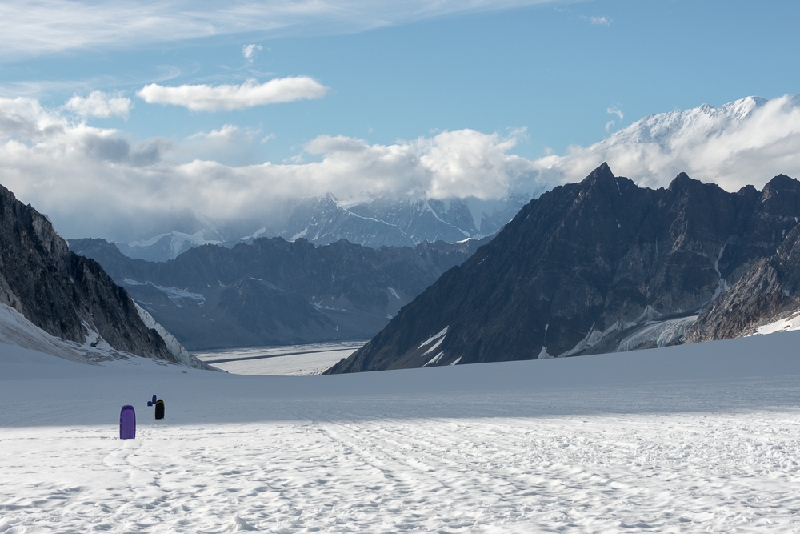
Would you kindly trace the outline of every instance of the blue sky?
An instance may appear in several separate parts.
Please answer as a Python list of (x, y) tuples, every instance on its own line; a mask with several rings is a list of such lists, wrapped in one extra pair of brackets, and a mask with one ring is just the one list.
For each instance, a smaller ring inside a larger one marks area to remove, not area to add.
[[(80, 151), (96, 155), (130, 180), (138, 179), (119, 166), (143, 167), (133, 155), (155, 151), (152, 161), (171, 161), (174, 166), (202, 160), (235, 169), (267, 163), (278, 164), (322, 163), (332, 152), (353, 150), (347, 143), (384, 147), (433, 139), (438, 133), (468, 131), (501, 146), (501, 153), (531, 161), (551, 153), (564, 155), (570, 145), (588, 147), (649, 114), (694, 108), (705, 102), (715, 107), (751, 95), (772, 98), (800, 93), (800, 70), (798, 66), (800, 1), (643, 0), (545, 1), (540, 0), (400, 1), (390, 4), (363, 0), (252, 2), (243, 0), (218, 8), (212, 2), (70, 2), (49, 0), (0, 6), (0, 98), (25, 99), (42, 107), (36, 121), (62, 122), (83, 139)], [(301, 77), (307, 87), (293, 96), (282, 93), (285, 102), (250, 105), (242, 109), (190, 110), (183, 94), (166, 95), (177, 86), (238, 86)], [(103, 103), (129, 101), (107, 117), (77, 112), (95, 90)], [(0, 182), (14, 184), (33, 167), (0, 169)], [(87, 136), (121, 139), (129, 148), (86, 142)], [(0, 131), (0, 142), (14, 139), (32, 149), (37, 141)], [(162, 94), (148, 103), (139, 91), (153, 83)], [(161, 166), (157, 170), (161, 182), (172, 180), (170, 170)], [(31, 187), (21, 184), (20, 195), (38, 199)], [(246, 45), (255, 45), (249, 58), (243, 57)], [(125, 159), (110, 153), (118, 148), (126, 153)], [(63, 108), (73, 98), (79, 99), (73, 108)], [(428, 149), (416, 147), (414, 154), (425, 154)], [(181, 166), (175, 173), (195, 171)]]
[[(749, 95), (772, 97), (800, 92), (800, 72), (796, 59), (800, 41), (795, 22), (800, 19), (799, 2), (598, 0), (587, 2), (556, 2), (491, 12), (459, 13), (342, 34), (309, 15), (304, 26), (282, 32), (296, 35), (281, 37), (256, 31), (152, 43), (120, 40), (77, 48), (27, 54), (4, 62), (0, 75), (3, 96), (35, 95), (46, 106), (60, 106), (75, 94), (85, 96), (92, 90), (124, 94), (134, 102), (128, 119), (90, 119), (91, 123), (125, 130), (137, 137), (185, 137), (231, 124), (259, 130), (275, 138), (254, 148), (251, 161), (279, 161), (293, 155), (292, 148), (323, 134), (351, 136), (382, 144), (429, 135), (431, 131), (470, 128), (487, 133), (526, 126), (528, 138), (514, 151), (529, 158), (538, 156), (548, 147), (561, 154), (569, 144), (586, 145), (604, 138), (606, 122), (612, 119), (616, 129), (651, 113), (690, 108), (703, 103), (718, 105)], [(210, 113), (145, 103), (134, 94), (151, 81), (164, 85), (241, 83), (249, 77), (260, 81), (297, 75), (308, 75), (331, 89), (324, 98)], [(242, 56), (243, 45), (261, 45), (251, 63)], [(606, 112), (614, 106), (625, 114), (622, 120)], [(345, 25), (339, 31), (353, 31)]]

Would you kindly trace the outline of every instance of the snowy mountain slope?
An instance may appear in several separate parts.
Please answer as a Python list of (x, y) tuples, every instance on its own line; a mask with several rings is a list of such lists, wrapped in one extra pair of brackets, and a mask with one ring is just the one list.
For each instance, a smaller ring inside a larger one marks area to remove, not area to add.
[[(291, 377), (244, 377), (155, 364), (152, 360), (134, 359), (87, 366), (27, 351), (0, 351), (0, 406), (0, 473), (0, 530), (11, 532), (107, 531), (112, 532), (208, 531), (355, 532), (466, 532), (482, 534), (557, 531), (604, 532), (792, 532), (797, 527), (797, 459), (800, 455), (800, 359), (796, 354), (798, 332), (601, 356), (329, 376)], [(138, 422), (136, 440), (119, 441), (119, 409), (124, 404), (134, 404)], [(154, 393), (166, 401), (166, 419), (155, 422), (146, 402)]]
[(428, 199), (381, 197), (365, 202), (349, 204), (338, 201), (332, 194), (322, 197), (304, 200), (297, 203), (283, 229), (277, 234), (290, 241), (301, 237), (318, 244), (326, 244), (342, 239), (355, 243), (376, 248), (383, 246), (413, 246), (426, 241), (430, 243), (441, 241), (452, 243), (468, 238), (478, 239), (494, 234), (508, 222), (532, 196), (520, 194), (497, 200), (461, 199)]
[(34, 349), (75, 361), (92, 362), (138, 356), (203, 368), (209, 367), (191, 356), (162, 328), (153, 321), (146, 325), (127, 292), (115, 284), (98, 263), (72, 253), (66, 242), (56, 233), (47, 217), (18, 201), (11, 192), (0, 186), (0, 341)]
[[(620, 174), (634, 179), (639, 186), (664, 187), (679, 171), (706, 182), (714, 182), (729, 191), (734, 191), (756, 180), (766, 180), (769, 176), (800, 173), (800, 157), (797, 149), (800, 132), (800, 95), (787, 95), (769, 100), (750, 96), (716, 107), (704, 104), (695, 108), (650, 115), (588, 147), (570, 147), (566, 154), (546, 156), (534, 162), (544, 182), (561, 183), (579, 180), (602, 162), (606, 162)], [(760, 187), (765, 181), (756, 181), (755, 186)]]
[(97, 343), (106, 343), (117, 351), (174, 362), (175, 358), (157, 332), (147, 327), (141, 320), (129, 295), (110, 278), (97, 262), (77, 255), (70, 251), (66, 242), (56, 233), (49, 220), (30, 206), (20, 203), (11, 192), (0, 186), (0, 303), (14, 309), (28, 321), (51, 336), (80, 345), (88, 343), (88, 337), (94, 336)]
[(271, 214), (271, 220), (214, 221), (198, 216), (188, 215), (174, 223), (174, 229), (165, 223), (144, 239), (115, 243), (118, 249), (129, 258), (158, 262), (165, 262), (192, 248), (208, 244), (219, 244), (230, 247), (240, 243), (249, 243), (258, 238), (279, 236), (289, 241), (304, 239), (315, 244), (329, 244), (344, 239), (352, 243), (375, 248), (386, 246), (413, 246), (425, 242), (432, 243), (439, 241), (454, 243), (467, 238), (480, 239), (494, 234), (508, 222), (531, 197), (527, 195), (518, 194), (497, 200), (482, 200), (473, 198), (437, 200), (380, 197), (367, 202), (345, 203), (329, 195), (287, 202), (284, 215)]
[[(0, 302), (0, 344), (5, 345), (0, 351), (13, 352), (15, 347), (26, 349), (76, 362), (94, 364), (114, 360), (137, 358), (137, 356), (129, 352), (116, 350), (95, 331), (86, 324), (87, 335), (83, 343), (62, 339), (49, 334), (29, 321), (16, 310)], [(153, 321), (149, 327), (158, 329), (161, 336), (172, 341), (168, 345), (168, 349), (178, 364), (204, 369), (210, 368), (190, 355), (159, 325)]]
[(115, 243), (122, 253), (133, 259), (141, 259), (149, 261), (165, 261), (176, 257), (191, 248), (208, 244), (219, 244), (223, 242), (218, 239), (206, 239), (202, 231), (189, 235), (175, 230), (165, 234), (160, 234), (149, 239), (127, 243)]

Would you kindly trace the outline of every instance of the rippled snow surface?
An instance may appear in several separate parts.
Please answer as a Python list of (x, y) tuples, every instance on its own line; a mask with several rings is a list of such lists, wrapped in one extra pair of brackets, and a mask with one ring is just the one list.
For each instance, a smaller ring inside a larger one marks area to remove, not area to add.
[[(237, 376), (130, 361), (99, 368), (20, 353), (0, 361), (0, 532), (438, 532), (800, 532), (800, 359), (794, 354), (800, 335), (789, 333), (726, 342), (600, 356), (351, 375), (290, 377)], [(139, 423), (136, 440), (117, 440), (119, 407), (134, 403)], [(166, 400), (167, 419), (156, 423), (145, 404), (153, 393)]]

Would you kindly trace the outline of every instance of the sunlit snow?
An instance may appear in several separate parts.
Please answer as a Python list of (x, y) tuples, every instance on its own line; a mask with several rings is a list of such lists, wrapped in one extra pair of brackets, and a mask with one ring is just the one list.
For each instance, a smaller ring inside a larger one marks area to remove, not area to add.
[[(245, 530), (264, 532), (467, 532), (471, 533), (592, 532), (790, 532), (800, 530), (800, 356), (796, 353), (800, 333), (789, 332), (736, 340), (623, 353), (507, 363), (465, 365), (338, 376), (244, 376), (162, 365), (136, 358), (88, 366), (6, 344), (0, 346), (0, 532), (227, 532)], [(135, 405), (138, 423), (136, 440), (119, 441), (119, 411), (123, 404)], [(166, 402), (166, 420), (155, 422), (146, 402), (155, 394)]]

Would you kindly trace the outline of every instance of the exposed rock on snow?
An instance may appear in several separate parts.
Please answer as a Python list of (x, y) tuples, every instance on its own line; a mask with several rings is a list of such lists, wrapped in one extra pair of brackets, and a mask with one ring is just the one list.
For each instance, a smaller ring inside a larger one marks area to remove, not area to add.
[(0, 341), (71, 360), (91, 363), (140, 356), (205, 369), (210, 367), (189, 355), (176, 340), (133, 302), (124, 289), (118, 287), (96, 262), (77, 255), (69, 250), (67, 244), (53, 229), (49, 221), (30, 206), (24, 206), (8, 191), (0, 187), (0, 321)]
[(34, 209), (19, 202), (10, 191), (0, 186), (0, 302), (16, 310), (32, 324), (56, 338), (79, 345), (85, 344), (88, 336), (97, 336), (114, 351), (170, 361), (175, 361), (159, 334), (145, 326), (136, 311), (136, 307), (126, 291), (115, 284), (97, 262), (81, 257), (70, 251), (66, 242), (55, 231), (47, 218)]
[(793, 329), (800, 309), (800, 225), (788, 233), (774, 255), (757, 263), (746, 273), (719, 299), (707, 307), (683, 339), (687, 342), (696, 342), (738, 337), (751, 334)]
[(0, 303), (0, 343), (17, 346), (72, 361), (93, 364), (111, 360), (126, 359), (135, 355), (125, 351), (116, 350), (87, 324), (83, 323), (87, 333), (85, 339), (82, 343), (63, 339), (53, 336), (33, 324), (15, 309)]

